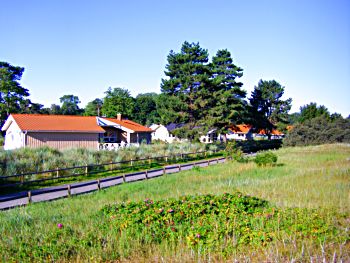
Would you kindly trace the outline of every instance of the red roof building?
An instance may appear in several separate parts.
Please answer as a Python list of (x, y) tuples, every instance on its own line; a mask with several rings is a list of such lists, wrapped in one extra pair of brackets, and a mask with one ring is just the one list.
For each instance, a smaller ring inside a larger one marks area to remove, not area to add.
[(152, 130), (133, 121), (122, 119), (120, 114), (115, 118), (107, 118), (92, 116), (78, 116), (56, 115), (24, 114), (11, 114), (1, 129), (6, 132), (5, 139), (4, 149), (7, 150), (25, 147), (38, 147), (47, 146), (59, 149), (74, 148), (78, 147), (96, 149), (101, 148), (105, 149), (112, 145), (115, 148), (132, 144), (138, 144), (142, 142), (150, 143)]

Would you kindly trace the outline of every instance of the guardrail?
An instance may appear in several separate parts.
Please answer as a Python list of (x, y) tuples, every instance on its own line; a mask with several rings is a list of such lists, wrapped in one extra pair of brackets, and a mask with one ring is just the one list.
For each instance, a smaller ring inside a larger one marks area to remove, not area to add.
[(215, 164), (226, 162), (226, 157), (219, 157), (221, 158), (209, 159), (188, 163), (165, 166), (161, 168), (125, 174), (103, 178), (101, 179), (65, 185), (52, 187), (12, 194), (0, 197), (0, 210), (9, 209), (14, 207), (27, 205), (34, 202), (48, 201), (80, 194), (96, 191), (116, 185), (143, 180), (146, 180), (169, 174), (191, 169), (194, 167), (206, 167)]
[(123, 161), (98, 164), (89, 164), (81, 166), (58, 168), (49, 170), (32, 172), (4, 176), (0, 176), (0, 189), (6, 187), (11, 187), (21, 185), (45, 182), (52, 180), (56, 181), (62, 179), (73, 177), (85, 176), (109, 172), (119, 170), (121, 173), (126, 170), (131, 169), (139, 169), (148, 167), (155, 163), (160, 166), (163, 166), (170, 163), (175, 160), (188, 161), (196, 159), (199, 157), (207, 157), (208, 153), (217, 154), (217, 151), (201, 151), (199, 152), (185, 153), (167, 156), (163, 156), (147, 158), (134, 159)]

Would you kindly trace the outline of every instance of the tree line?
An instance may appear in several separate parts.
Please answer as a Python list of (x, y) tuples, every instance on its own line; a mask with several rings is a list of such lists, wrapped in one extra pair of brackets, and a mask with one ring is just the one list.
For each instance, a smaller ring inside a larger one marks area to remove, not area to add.
[[(114, 117), (119, 113), (128, 118), (145, 125), (156, 123), (168, 124), (173, 123), (183, 124), (175, 132), (179, 137), (193, 139), (213, 128), (223, 134), (227, 133), (227, 128), (231, 125), (246, 123), (252, 124), (257, 130), (263, 129), (269, 135), (274, 128), (285, 131), (288, 125), (295, 123), (304, 123), (313, 110), (314, 104), (306, 105), (299, 113), (289, 114), (292, 103), (292, 98), (283, 99), (285, 87), (274, 80), (260, 80), (248, 98), (242, 82), (238, 81), (243, 75), (243, 69), (235, 64), (230, 52), (226, 49), (218, 50), (210, 61), (208, 51), (200, 46), (199, 43), (190, 43), (186, 41), (178, 52), (171, 50), (168, 55), (165, 70), (165, 77), (161, 81), (161, 93), (145, 93), (132, 97), (127, 89), (118, 87), (106, 89), (104, 98), (97, 98), (87, 104), (85, 108), (80, 108), (80, 103), (79, 97), (71, 94), (62, 96), (59, 100), (60, 104), (53, 104), (47, 108), (28, 99), (29, 91), (21, 86), (19, 82), (25, 68), (14, 66), (6, 62), (0, 62), (0, 117), (2, 122), (12, 113), (64, 114), (69, 115), (101, 116)], [(329, 114), (329, 118), (343, 118), (338, 114)], [(316, 107), (318, 111), (325, 111), (326, 107)]]

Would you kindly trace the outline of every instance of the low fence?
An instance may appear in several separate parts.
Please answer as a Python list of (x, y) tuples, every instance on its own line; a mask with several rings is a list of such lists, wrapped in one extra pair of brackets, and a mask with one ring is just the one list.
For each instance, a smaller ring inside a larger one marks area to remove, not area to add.
[(6, 187), (13, 187), (34, 184), (40, 184), (51, 181), (59, 182), (64, 179), (83, 176), (87, 177), (93, 175), (104, 173), (113, 172), (125, 173), (126, 172), (143, 169), (163, 166), (175, 162), (184, 162), (188, 161), (221, 155), (221, 152), (211, 151), (203, 151), (199, 152), (196, 152), (172, 155), (173, 156), (163, 156), (148, 158), (140, 158), (140, 159), (106, 163), (93, 165), (89, 164), (83, 166), (79, 166), (62, 168), (58, 168), (51, 170), (40, 171), (4, 176), (0, 176), (0, 189)]
[(222, 163), (226, 161), (225, 157), (219, 157), (221, 158), (210, 159), (187, 163), (165, 166), (161, 168), (142, 171), (103, 178), (101, 179), (53, 187), (18, 193), (0, 197), (0, 209), (6, 209), (29, 204), (33, 202), (37, 202), (48, 201), (80, 194), (96, 191), (116, 185), (143, 180), (146, 180), (169, 174), (191, 169), (195, 167), (205, 167), (216, 164)]

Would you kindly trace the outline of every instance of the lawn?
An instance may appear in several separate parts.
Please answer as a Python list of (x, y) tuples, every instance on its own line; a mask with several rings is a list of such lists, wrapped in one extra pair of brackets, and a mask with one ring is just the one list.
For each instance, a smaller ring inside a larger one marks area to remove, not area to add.
[[(2, 261), (143, 261), (221, 261), (237, 259), (241, 261), (313, 261), (350, 260), (350, 239), (349, 235), (350, 215), (350, 146), (341, 144), (306, 147), (283, 148), (275, 152), (278, 156), (278, 165), (269, 167), (257, 167), (254, 162), (244, 163), (231, 162), (206, 168), (199, 168), (146, 181), (122, 185), (94, 193), (46, 203), (40, 203), (0, 213), (0, 253)], [(180, 208), (185, 199), (197, 208), (207, 204), (196, 217), (197, 209), (186, 210), (186, 216), (176, 221)], [(151, 212), (164, 208), (167, 213), (159, 219), (165, 224), (157, 226), (148, 220), (154, 216)], [(176, 234), (169, 232), (173, 226), (165, 226), (166, 222), (176, 222)], [(234, 202), (221, 202), (229, 196)]]

